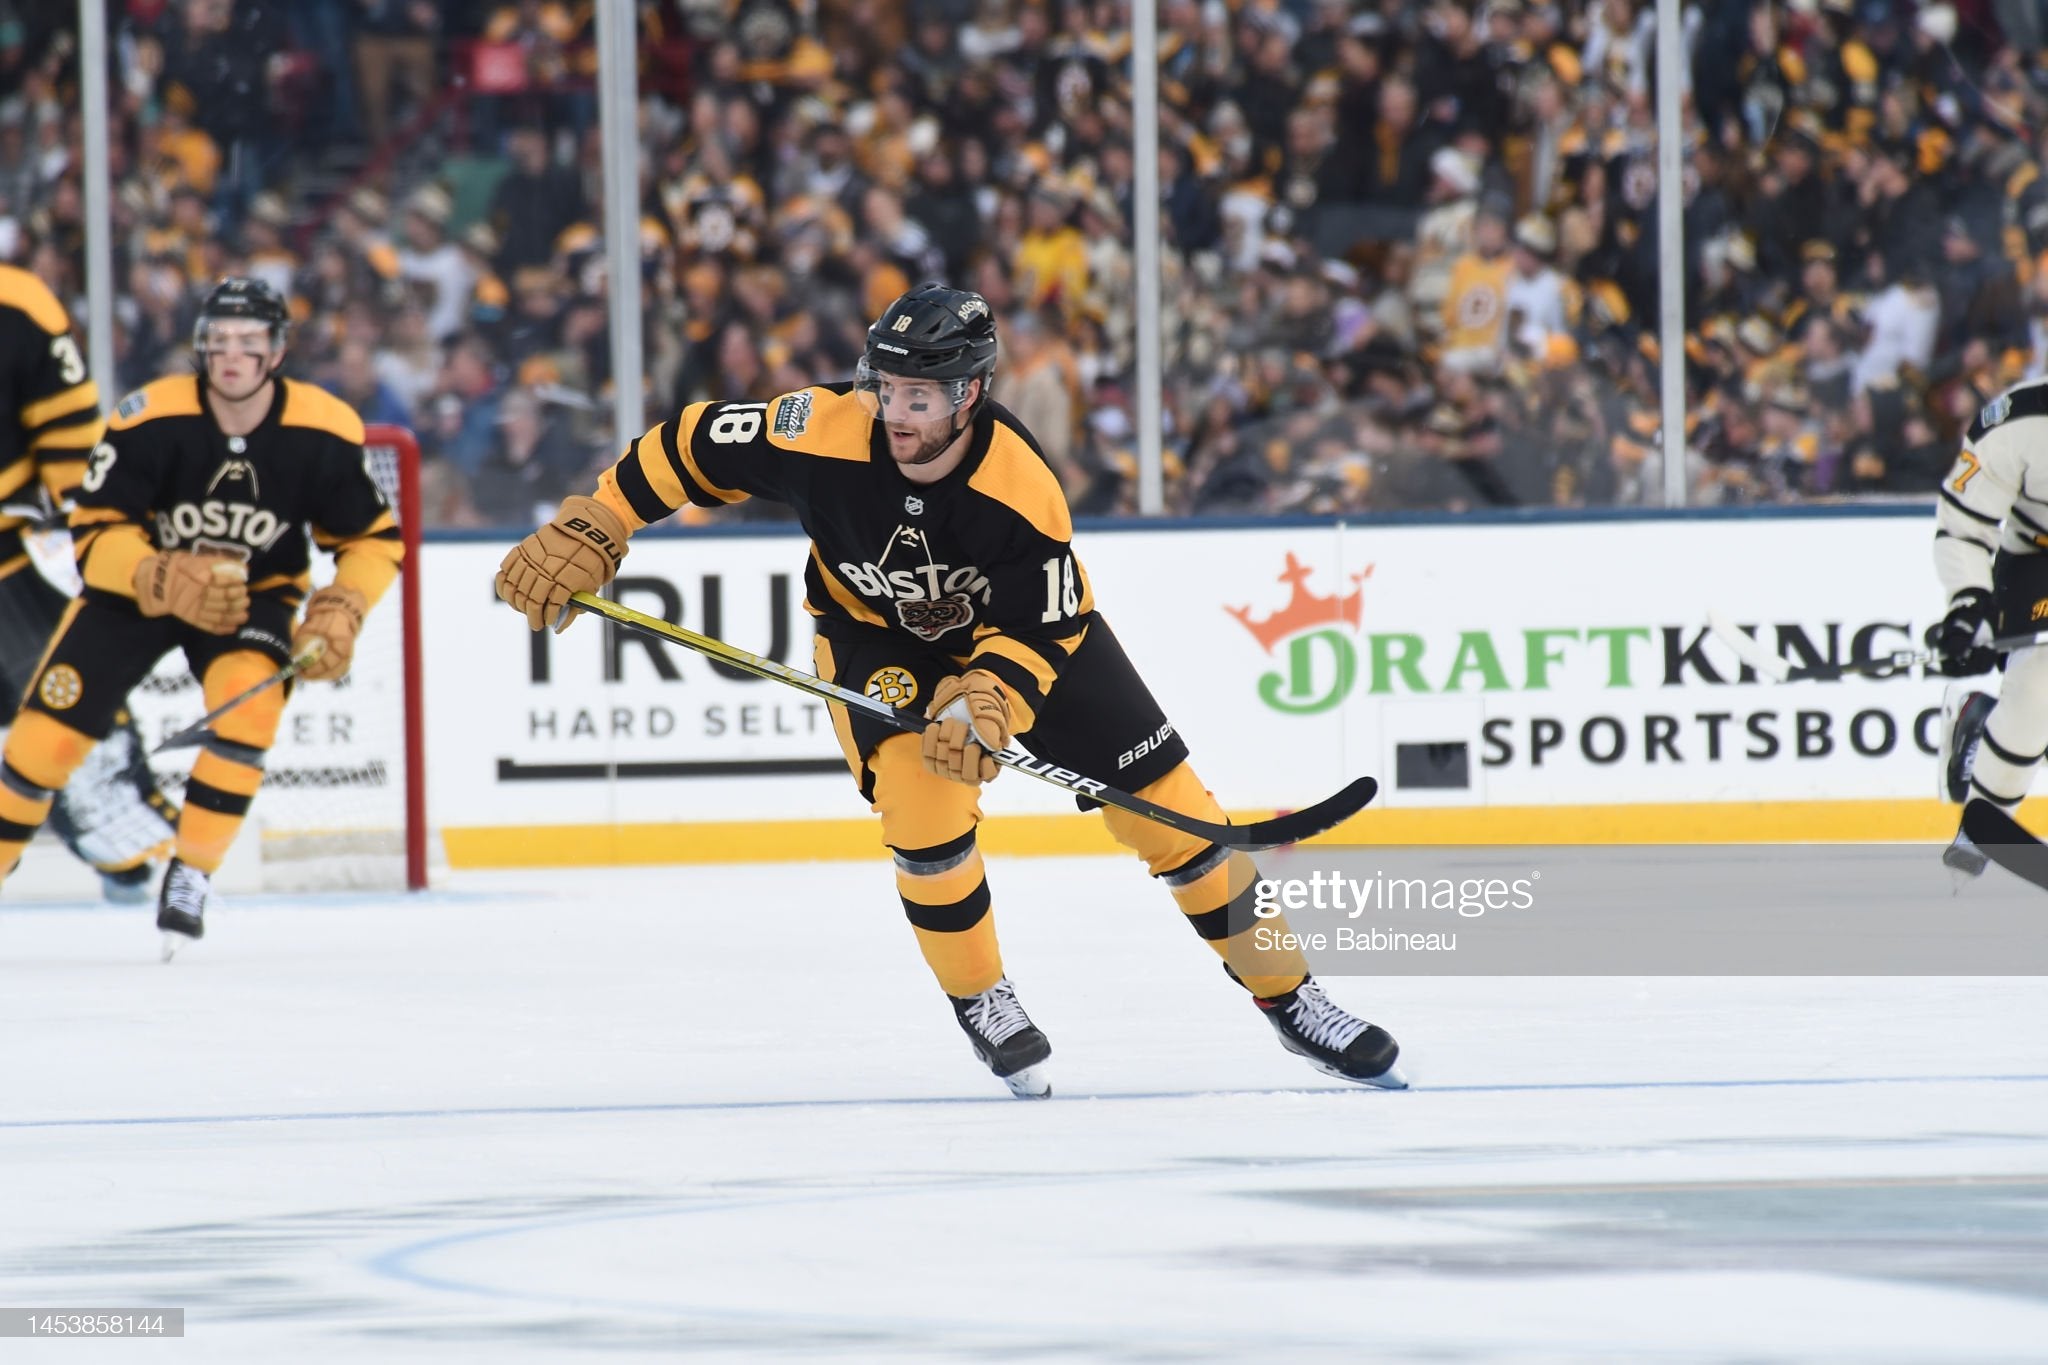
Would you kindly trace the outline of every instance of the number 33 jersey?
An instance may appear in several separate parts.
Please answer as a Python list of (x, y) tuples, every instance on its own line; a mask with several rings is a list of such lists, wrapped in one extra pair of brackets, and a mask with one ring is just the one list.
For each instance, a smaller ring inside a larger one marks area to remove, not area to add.
[(1086, 574), (1071, 551), (1071, 517), (1061, 485), (1028, 431), (1001, 405), (989, 402), (971, 425), (969, 450), (961, 465), (935, 484), (917, 484), (904, 477), (889, 454), (884, 434), (845, 384), (802, 389), (765, 403), (698, 403), (639, 438), (601, 479), (597, 495), (621, 515), (630, 531), (660, 520), (687, 504), (713, 508), (754, 496), (790, 504), (813, 543), (806, 571), (807, 607), (828, 639), (844, 627), (886, 628), (1001, 678), (1018, 709), (1016, 730), (1025, 732), (1093, 619), (1094, 605)]
[(158, 549), (237, 557), (248, 565), (251, 592), (274, 591), (296, 604), (309, 587), (310, 539), (337, 555), (337, 574), (375, 602), (394, 577), (404, 549), (393, 514), (365, 462), (363, 423), (350, 406), (316, 386), (279, 378), (268, 414), (246, 438), (225, 436), (213, 418), (197, 375), (162, 379), (124, 398), (109, 421), (103, 441), (88, 455), (71, 520), (87, 589), (131, 598), (135, 564)]

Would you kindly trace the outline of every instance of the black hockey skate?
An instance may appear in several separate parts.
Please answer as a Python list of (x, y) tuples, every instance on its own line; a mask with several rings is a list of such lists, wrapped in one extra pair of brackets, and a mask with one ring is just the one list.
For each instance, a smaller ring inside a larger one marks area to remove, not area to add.
[(1282, 1046), (1308, 1060), (1316, 1069), (1339, 1079), (1390, 1089), (1406, 1089), (1408, 1082), (1395, 1064), (1400, 1052), (1396, 1041), (1384, 1030), (1352, 1015), (1331, 1001), (1313, 977), (1306, 977), (1296, 989), (1278, 997), (1253, 999), (1279, 1036)]
[(1043, 1065), (1052, 1051), (1046, 1037), (1031, 1021), (1018, 1000), (1013, 984), (1005, 976), (983, 993), (968, 997), (949, 997), (962, 1029), (967, 1033), (977, 1057), (1020, 1098), (1048, 1098), (1051, 1092), (1050, 1078)]
[(168, 962), (179, 948), (189, 942), (202, 938), (204, 933), (203, 914), (210, 891), (210, 876), (174, 858), (166, 870), (159, 898), (157, 926), (163, 933), (163, 960)]

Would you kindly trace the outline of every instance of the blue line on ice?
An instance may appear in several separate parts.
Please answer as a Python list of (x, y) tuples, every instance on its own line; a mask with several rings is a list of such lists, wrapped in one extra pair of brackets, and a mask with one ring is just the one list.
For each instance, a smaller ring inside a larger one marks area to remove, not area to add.
[[(1003, 1095), (710, 1101), (661, 1103), (527, 1106), (202, 1115), (109, 1116), (93, 1118), (0, 1120), (0, 1131), (67, 1128), (307, 1122), (387, 1121), (532, 1116), (575, 1116), (609, 1114), (676, 1114), (819, 1108), (885, 1108), (942, 1105), (1014, 1105), (1015, 1099)], [(1059, 1103), (1080, 1101), (1137, 1101), (1290, 1094), (1435, 1095), (1839, 1087), (1861, 1085), (2046, 1084), (2048, 1074), (1863, 1076), (1696, 1080), (1422, 1085), (1404, 1093), (1347, 1087), (1108, 1092), (1060, 1095)]]

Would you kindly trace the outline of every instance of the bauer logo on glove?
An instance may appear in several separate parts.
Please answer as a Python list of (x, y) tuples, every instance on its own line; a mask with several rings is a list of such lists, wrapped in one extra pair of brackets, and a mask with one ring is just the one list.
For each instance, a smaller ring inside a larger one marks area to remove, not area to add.
[(628, 529), (613, 510), (594, 498), (579, 495), (566, 498), (554, 519), (523, 539), (502, 561), (495, 584), (498, 597), (524, 614), (531, 629), (538, 631), (550, 623), (565, 628), (574, 613), (566, 610), (574, 592), (596, 592), (615, 575), (628, 547)]

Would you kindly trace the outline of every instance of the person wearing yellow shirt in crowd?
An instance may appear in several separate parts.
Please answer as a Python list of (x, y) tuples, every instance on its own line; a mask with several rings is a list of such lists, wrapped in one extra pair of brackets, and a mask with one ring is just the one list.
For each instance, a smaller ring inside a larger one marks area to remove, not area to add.
[(1029, 309), (1056, 307), (1066, 312), (1080, 305), (1088, 286), (1086, 244), (1078, 230), (1068, 223), (1068, 201), (1055, 187), (1042, 183), (1032, 192), (1028, 225), (1016, 254), (1016, 275), (1020, 294)]
[(1458, 256), (1451, 267), (1450, 282), (1442, 304), (1444, 348), (1443, 362), (1461, 370), (1497, 371), (1503, 358), (1510, 268), (1507, 221), (1497, 205), (1488, 204), (1482, 207), (1474, 220), (1473, 249)]

